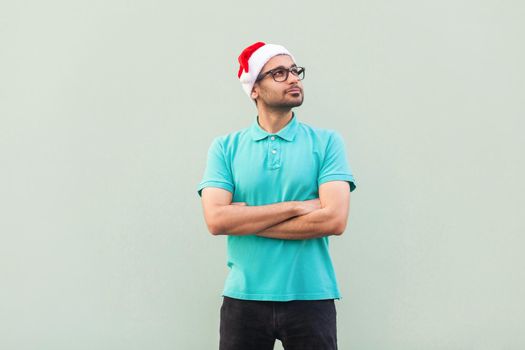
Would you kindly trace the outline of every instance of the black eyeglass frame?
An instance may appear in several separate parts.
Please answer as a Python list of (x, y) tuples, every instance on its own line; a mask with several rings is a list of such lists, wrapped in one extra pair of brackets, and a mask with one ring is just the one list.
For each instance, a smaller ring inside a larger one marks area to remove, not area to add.
[[(299, 80), (303, 80), (305, 76), (305, 68), (294, 65), (289, 68), (285, 68), (281, 66), (268, 71), (259, 75), (256, 80), (255, 82), (257, 82), (263, 79), (268, 75), (271, 75), (274, 81), (279, 82), (283, 82), (287, 80), (289, 76), (290, 72), (291, 73), (299, 78)], [(279, 70), (283, 70), (287, 72), (283, 80), (276, 80), (274, 73)], [(296, 74), (293, 73), (292, 70), (294, 70), (298, 73)]]

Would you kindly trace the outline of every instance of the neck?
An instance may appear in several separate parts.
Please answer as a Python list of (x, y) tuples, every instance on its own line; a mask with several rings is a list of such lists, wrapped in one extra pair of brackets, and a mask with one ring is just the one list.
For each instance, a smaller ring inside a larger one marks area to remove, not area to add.
[(286, 126), (292, 118), (293, 114), (291, 109), (286, 109), (280, 110), (264, 108), (258, 108), (258, 122), (261, 128), (270, 133), (276, 133)]

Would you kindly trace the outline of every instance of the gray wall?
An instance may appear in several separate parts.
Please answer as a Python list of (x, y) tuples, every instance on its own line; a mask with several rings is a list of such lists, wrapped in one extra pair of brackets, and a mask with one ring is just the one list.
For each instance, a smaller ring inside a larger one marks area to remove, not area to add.
[(332, 253), (344, 297), (338, 304), (339, 348), (364, 350), (475, 349), (524, 349), (525, 302), (524, 243), (524, 151), (525, 4), (518, 1), (400, 1), (250, 2), (98, 1), (4, 1), (0, 3), (0, 344), (1, 349), (109, 349), (216, 349), (220, 295), (226, 272), (225, 238), (208, 235), (195, 189), (202, 175), (208, 147), (213, 137), (248, 126), (257, 113), (236, 79), (236, 57), (245, 46), (259, 40), (286, 45), (306, 68), (305, 104), (296, 111), (301, 120), (315, 126), (336, 129), (344, 136), (358, 187), (352, 194), (349, 224), (343, 236), (332, 239)]

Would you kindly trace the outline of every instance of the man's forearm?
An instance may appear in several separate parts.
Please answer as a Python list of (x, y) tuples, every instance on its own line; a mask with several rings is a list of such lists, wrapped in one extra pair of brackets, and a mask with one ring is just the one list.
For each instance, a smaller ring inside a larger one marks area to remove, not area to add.
[(222, 234), (231, 235), (244, 235), (256, 233), (287, 220), (300, 214), (298, 208), (298, 202), (293, 201), (258, 206), (232, 205), (221, 206), (214, 212), (215, 220), (213, 220), (216, 226), (210, 227), (210, 231), (214, 234), (218, 235)]
[(294, 217), (270, 227), (257, 233), (258, 236), (290, 240), (297, 240), (315, 238), (332, 235), (340, 235), (344, 230), (346, 223), (342, 223), (337, 220), (333, 212), (326, 208), (322, 208), (305, 215)]

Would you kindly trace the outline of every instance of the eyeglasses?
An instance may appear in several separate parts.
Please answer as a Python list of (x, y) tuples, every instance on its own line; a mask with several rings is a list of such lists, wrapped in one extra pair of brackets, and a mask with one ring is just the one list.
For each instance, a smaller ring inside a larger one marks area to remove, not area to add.
[(305, 68), (303, 67), (293, 66), (289, 68), (278, 67), (267, 72), (261, 74), (257, 77), (256, 82), (257, 82), (263, 79), (268, 75), (271, 75), (275, 82), (283, 82), (287, 80), (289, 76), (289, 72), (300, 79), (298, 80), (303, 80), (305, 76)]

